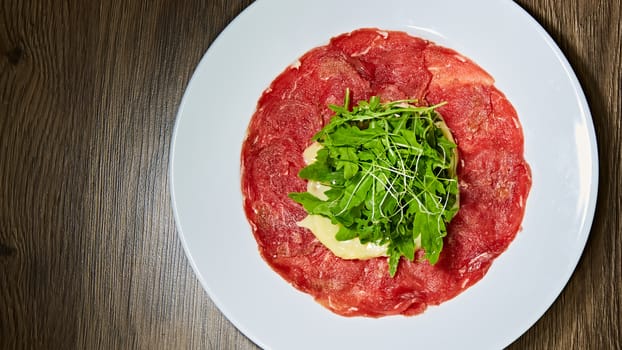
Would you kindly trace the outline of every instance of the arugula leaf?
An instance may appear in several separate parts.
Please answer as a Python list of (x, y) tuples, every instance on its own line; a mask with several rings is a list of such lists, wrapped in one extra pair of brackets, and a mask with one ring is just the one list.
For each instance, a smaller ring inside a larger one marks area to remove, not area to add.
[(395, 276), (401, 256), (414, 261), (417, 249), (424, 249), (423, 258), (434, 264), (438, 261), (447, 231), (447, 225), (458, 211), (459, 203), (458, 181), (456, 172), (457, 156), (456, 146), (441, 117), (435, 110), (443, 104), (432, 106), (416, 106), (416, 100), (404, 100), (382, 103), (376, 95), (365, 101), (359, 101), (350, 111), (350, 93), (347, 89), (343, 106), (329, 106), (335, 114), (329, 123), (312, 138), (323, 146), (318, 152), (315, 161), (301, 170), (299, 176), (304, 179), (316, 181), (331, 188), (325, 192), (327, 199), (322, 200), (307, 192), (289, 194), (290, 198), (303, 205), (308, 214), (325, 216), (340, 227), (335, 238), (342, 241), (357, 238), (364, 244), (370, 242), (387, 246), (389, 274)]

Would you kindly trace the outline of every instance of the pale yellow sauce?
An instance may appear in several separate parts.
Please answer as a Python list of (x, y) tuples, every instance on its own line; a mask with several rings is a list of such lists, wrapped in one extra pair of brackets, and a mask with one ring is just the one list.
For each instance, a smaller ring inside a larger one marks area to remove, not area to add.
[[(381, 246), (373, 243), (361, 244), (358, 238), (345, 241), (338, 241), (335, 236), (339, 229), (339, 226), (332, 223), (330, 219), (319, 215), (309, 215), (298, 223), (299, 226), (307, 228), (312, 232), (319, 241), (337, 256), (344, 259), (368, 259), (383, 256), (387, 256), (387, 246)], [(307, 185), (307, 192), (323, 200), (327, 199), (324, 192), (331, 188), (314, 181), (309, 181)], [(304, 159), (307, 164), (314, 162), (318, 151), (322, 146), (318, 143), (312, 143), (303, 153)]]

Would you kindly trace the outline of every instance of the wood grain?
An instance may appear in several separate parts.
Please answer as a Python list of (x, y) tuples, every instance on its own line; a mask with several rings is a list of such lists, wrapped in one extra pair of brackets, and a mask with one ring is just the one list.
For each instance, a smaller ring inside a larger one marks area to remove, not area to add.
[[(178, 349), (257, 349), (221, 315), (201, 288), (186, 259), (176, 233), (168, 191), (168, 155), (175, 115), (185, 88), (201, 56), (226, 25), (252, 1), (201, 0), (58, 1), (0, 0), (0, 348), (5, 349)], [(541, 23), (564, 52), (582, 84), (592, 112), (599, 145), (600, 183), (598, 204), (590, 239), (575, 273), (555, 303), (533, 327), (508, 348), (513, 349), (622, 349), (622, 296), (622, 163), (621, 88), (622, 44), (621, 6), (619, 1), (587, 1), (522, 0), (517, 2)]]

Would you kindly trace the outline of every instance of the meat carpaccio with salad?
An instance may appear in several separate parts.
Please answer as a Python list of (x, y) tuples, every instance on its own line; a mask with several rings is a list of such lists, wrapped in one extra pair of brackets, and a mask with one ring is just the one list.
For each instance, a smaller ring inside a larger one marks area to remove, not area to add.
[(249, 123), (241, 154), (241, 182), (244, 209), (262, 257), (274, 271), (300, 291), (307, 293), (322, 305), (339, 315), (377, 317), (392, 315), (415, 315), (454, 297), (481, 279), (496, 258), (506, 250), (520, 230), (531, 182), (530, 168), (524, 158), (524, 138), (518, 115), (507, 97), (495, 87), (493, 77), (474, 62), (453, 50), (403, 32), (364, 28), (334, 37), (325, 45), (311, 49), (277, 76), (259, 98), (256, 110)]

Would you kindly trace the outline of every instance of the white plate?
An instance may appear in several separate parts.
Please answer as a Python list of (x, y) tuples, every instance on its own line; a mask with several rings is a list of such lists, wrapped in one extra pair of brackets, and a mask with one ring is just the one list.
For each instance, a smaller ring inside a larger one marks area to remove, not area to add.
[[(383, 349), (389, 346), (432, 346), (436, 348), (499, 349), (511, 343), (536, 322), (558, 296), (572, 274), (587, 240), (595, 208), (598, 173), (596, 141), (589, 109), (579, 83), (563, 54), (538, 23), (511, 1), (424, 1), (420, 0), (346, 1), (320, 0), (301, 2), (286, 0), (259, 0), (242, 12), (221, 34), (206, 53), (193, 76), (185, 94), (179, 112), (171, 148), (170, 183), (178, 232), (191, 264), (206, 291), (225, 316), (252, 341), (265, 349), (318, 349), (343, 347), (350, 349)], [(239, 170), (240, 149), (246, 128), (261, 93), (277, 75), (309, 49), (326, 43), (332, 37), (361, 27), (375, 27), (409, 32), (454, 49), (471, 58), (495, 77), (497, 85), (515, 105), (523, 126), (526, 144), (525, 155), (532, 169), (533, 183), (521, 232), (505, 253), (499, 257), (481, 281), (454, 299), (415, 317), (391, 317), (379, 319), (347, 318), (334, 315), (286, 283), (261, 259), (242, 209)]]

